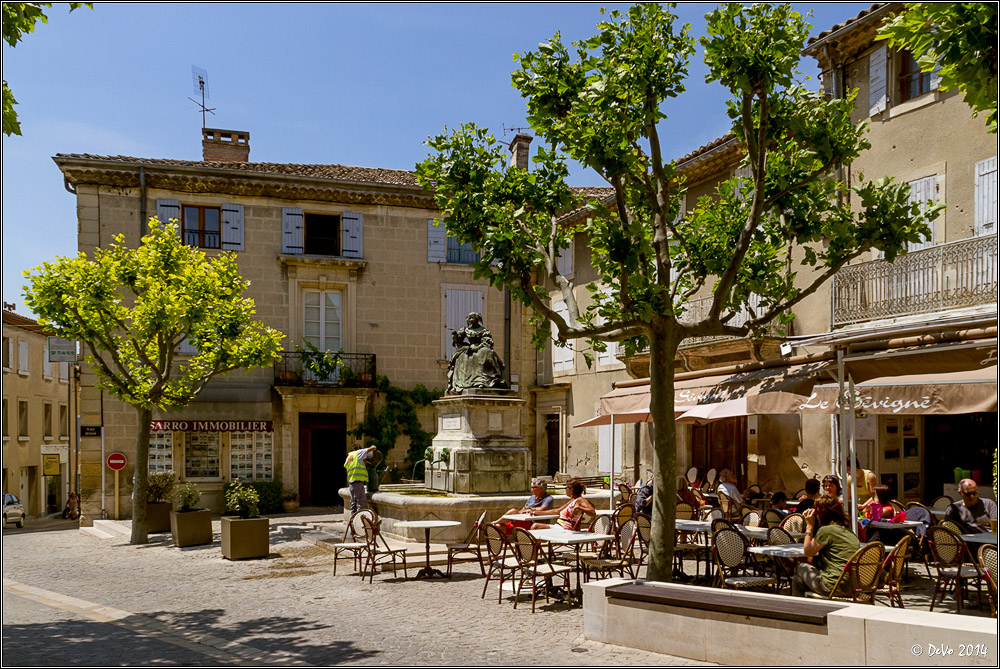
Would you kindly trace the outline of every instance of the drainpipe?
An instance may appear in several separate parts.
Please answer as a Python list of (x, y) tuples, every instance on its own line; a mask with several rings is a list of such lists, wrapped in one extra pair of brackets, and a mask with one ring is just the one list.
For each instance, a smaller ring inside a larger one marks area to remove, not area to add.
[(140, 238), (146, 234), (147, 230), (147, 214), (146, 191), (144, 166), (140, 166), (139, 169), (140, 209), (140, 217), (139, 228)]
[(511, 359), (511, 296), (509, 288), (505, 286), (504, 291), (504, 359), (504, 378), (507, 388), (511, 387), (510, 375)]

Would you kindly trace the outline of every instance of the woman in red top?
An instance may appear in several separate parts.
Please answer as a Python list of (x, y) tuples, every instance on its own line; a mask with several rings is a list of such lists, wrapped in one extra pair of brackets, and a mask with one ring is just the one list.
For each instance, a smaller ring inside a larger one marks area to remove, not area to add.
[[(569, 530), (577, 530), (584, 515), (596, 516), (596, 512), (591, 503), (582, 496), (585, 491), (585, 487), (581, 480), (575, 477), (567, 482), (565, 487), (566, 495), (571, 498), (562, 506), (553, 511), (560, 515), (556, 522), (559, 526)], [(543, 523), (534, 523), (530, 529), (548, 529), (550, 525)]]

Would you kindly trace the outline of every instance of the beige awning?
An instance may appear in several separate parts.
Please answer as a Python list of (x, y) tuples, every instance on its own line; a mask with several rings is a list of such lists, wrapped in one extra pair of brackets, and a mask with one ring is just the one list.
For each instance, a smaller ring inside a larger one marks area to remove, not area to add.
[(703, 424), (717, 420), (748, 415), (748, 398), (744, 397), (716, 403), (704, 404), (693, 407), (679, 416), (676, 421), (678, 423)]

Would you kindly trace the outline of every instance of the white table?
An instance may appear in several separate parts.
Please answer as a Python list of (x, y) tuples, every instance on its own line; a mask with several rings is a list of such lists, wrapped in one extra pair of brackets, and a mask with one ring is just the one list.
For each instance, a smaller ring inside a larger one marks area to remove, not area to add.
[(446, 520), (419, 520), (417, 521), (402, 521), (395, 523), (396, 527), (425, 529), (425, 546), (426, 556), (425, 567), (418, 572), (415, 578), (430, 578), (436, 575), (446, 579), (448, 576), (439, 570), (435, 569), (430, 566), (430, 529), (453, 527), (462, 524), (458, 521)]
[(804, 544), (785, 544), (783, 545), (774, 545), (752, 546), (747, 548), (749, 552), (781, 558), (805, 558), (804, 548)]
[(896, 522), (880, 520), (869, 523), (868, 527), (873, 527), (877, 529), (900, 530), (912, 529), (924, 526), (924, 522), (912, 520), (907, 520), (900, 522)]
[(514, 513), (501, 516), (502, 519), (513, 521), (538, 521), (553, 520), (558, 518), (559, 514), (535, 514)]
[(576, 582), (575, 591), (570, 593), (570, 602), (572, 603), (575, 595), (576, 600), (582, 605), (582, 588), (580, 582), (580, 547), (584, 544), (616, 539), (614, 534), (603, 534), (587, 532), (572, 531), (559, 527), (545, 529), (529, 530), (530, 534), (537, 539), (553, 544), (573, 546), (575, 550)]
[(946, 514), (946, 509), (929, 509), (929, 511), (934, 517), (939, 518), (943, 518)]
[(983, 533), (969, 533), (960, 535), (963, 541), (967, 543), (988, 544), (986, 543), (997, 545), (998, 543), (998, 534), (993, 532), (985, 532)]
[(711, 522), (707, 521), (683, 519), (675, 519), (675, 529), (677, 530), (693, 532), (707, 532), (711, 530)]

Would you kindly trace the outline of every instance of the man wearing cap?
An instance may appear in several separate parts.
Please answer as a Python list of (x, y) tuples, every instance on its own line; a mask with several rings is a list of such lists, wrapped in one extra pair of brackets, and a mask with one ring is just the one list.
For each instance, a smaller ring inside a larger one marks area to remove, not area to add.
[[(545, 481), (539, 478), (534, 478), (531, 483), (531, 494), (521, 509), (509, 509), (504, 515), (519, 513), (524, 514), (540, 513), (549, 510), (554, 503), (554, 498), (547, 493), (547, 485)], [(508, 530), (508, 534), (512, 533), (514, 527), (521, 527), (527, 530), (531, 525), (531, 521), (512, 521), (506, 524)], [(502, 519), (495, 522), (500, 523)]]
[(348, 485), (351, 497), (350, 510), (352, 514), (359, 510), (368, 508), (366, 492), (369, 476), (366, 462), (376, 450), (376, 446), (372, 444), (366, 448), (362, 447), (360, 442), (356, 442), (355, 446), (360, 447), (349, 453), (344, 465), (347, 470)]
[(997, 504), (993, 500), (978, 497), (978, 484), (973, 479), (963, 479), (958, 486), (962, 499), (951, 504), (945, 511), (945, 518), (954, 521), (968, 533), (990, 532), (990, 521), (996, 521), (998, 516)]

